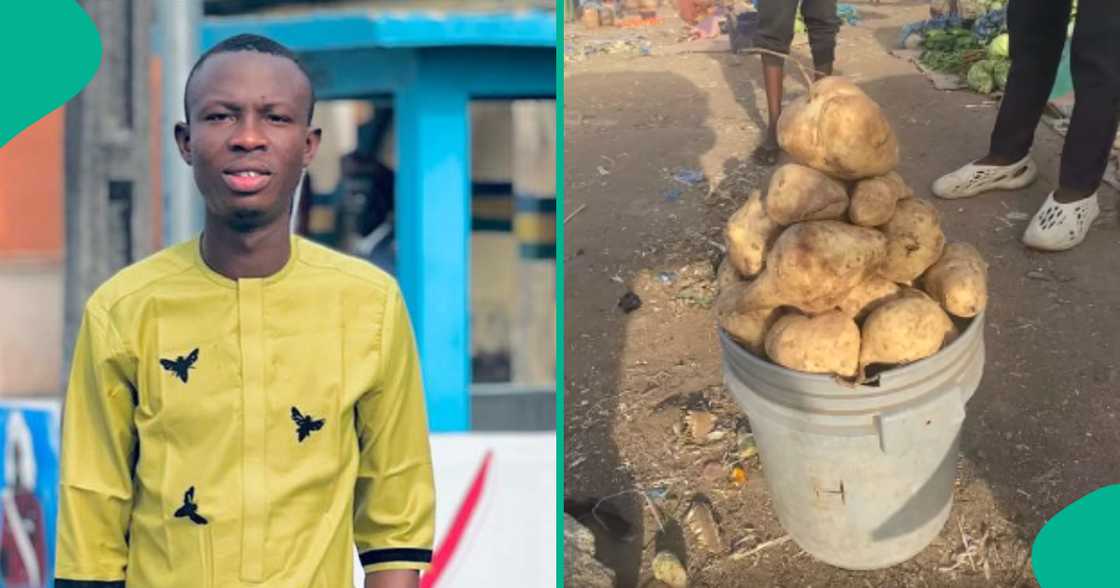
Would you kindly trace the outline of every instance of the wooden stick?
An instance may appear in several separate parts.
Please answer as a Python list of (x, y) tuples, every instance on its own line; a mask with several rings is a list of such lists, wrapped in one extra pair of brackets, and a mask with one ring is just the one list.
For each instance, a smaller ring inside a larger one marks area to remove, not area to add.
[(587, 206), (586, 202), (578, 207), (564, 219), (565, 226), (569, 220), (570, 220), (578, 214)]
[(765, 549), (788, 542), (792, 538), (788, 535), (769, 541), (765, 542), (746, 552), (741, 552), (735, 553), (730, 556), (732, 560), (740, 560), (755, 554)]
[(958, 518), (958, 528), (961, 534), (962, 542), (965, 548), (965, 554), (973, 571), (976, 572), (976, 567), (975, 562), (972, 556), (972, 550), (968, 538), (965, 533), (960, 518)]

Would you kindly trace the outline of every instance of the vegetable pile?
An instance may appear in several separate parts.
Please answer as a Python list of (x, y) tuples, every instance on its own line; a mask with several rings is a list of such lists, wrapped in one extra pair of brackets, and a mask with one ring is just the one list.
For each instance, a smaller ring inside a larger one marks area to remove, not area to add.
[[(918, 61), (931, 70), (961, 76), (971, 90), (984, 94), (1001, 92), (1005, 89), (1011, 62), (1010, 40), (1006, 22), (1006, 0), (978, 0), (970, 6), (974, 13), (950, 14), (907, 25), (903, 29), (899, 44), (904, 47), (910, 35), (920, 35), (921, 55)], [(1073, 0), (1067, 33), (1071, 36), (1077, 12), (1077, 1)]]
[(926, 33), (923, 39), (923, 52), (920, 59), (923, 64), (934, 70), (963, 76), (967, 73), (971, 64), (982, 59), (986, 54), (978, 38), (970, 31), (963, 28), (952, 28), (943, 30), (931, 30)]
[(922, 52), (919, 60), (926, 67), (935, 71), (960, 76), (973, 91), (988, 94), (1004, 90), (1010, 65), (1009, 39), (1006, 24), (1006, 7), (998, 0), (980, 2), (976, 8), (986, 11), (970, 20), (964, 20), (958, 15), (949, 15), (905, 26), (902, 42), (912, 34), (921, 34), (920, 41)]
[(936, 207), (916, 196), (895, 171), (899, 152), (894, 132), (878, 105), (852, 83), (840, 77), (827, 77), (813, 84), (808, 94), (794, 101), (779, 117), (779, 143), (796, 161), (779, 167), (771, 176), (766, 195), (754, 191), (725, 226), (726, 257), (719, 270), (716, 315), (721, 328), (747, 351), (784, 367), (808, 373), (832, 374), (853, 381), (865, 381), (871, 373), (931, 356), (953, 340), (965, 326), (962, 321), (978, 315), (987, 305), (987, 265), (975, 248), (965, 243), (946, 243)]

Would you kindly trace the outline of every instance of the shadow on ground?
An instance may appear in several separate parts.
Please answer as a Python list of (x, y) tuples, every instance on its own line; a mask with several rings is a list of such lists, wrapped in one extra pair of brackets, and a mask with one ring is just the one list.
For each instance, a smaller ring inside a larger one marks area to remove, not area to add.
[[(636, 586), (642, 579), (643, 552), (657, 548), (674, 552), (687, 565), (689, 560), (683, 533), (677, 521), (667, 520), (665, 531), (649, 532), (643, 522), (648, 515), (645, 499), (635, 488), (625, 451), (616, 446), (615, 423), (631, 418), (625, 407), (620, 407), (626, 346), (636, 344), (628, 339), (630, 316), (619, 307), (620, 298), (635, 285), (621, 278), (637, 258), (659, 254), (646, 248), (665, 234), (650, 235), (649, 219), (680, 196), (679, 185), (668, 178), (676, 169), (699, 169), (695, 158), (677, 157), (673, 169), (661, 169), (666, 154), (657, 146), (670, 143), (685, 153), (702, 153), (713, 145), (714, 134), (704, 126), (708, 115), (705, 94), (685, 78), (669, 73), (614, 73), (602, 75), (590, 73), (568, 78), (565, 82), (565, 215), (585, 206), (565, 227), (565, 497), (566, 509), (596, 533), (598, 557), (616, 571), (618, 586)], [(595, 100), (609, 91), (616, 99), (607, 105)], [(658, 108), (648, 109), (650, 101), (657, 101)]]

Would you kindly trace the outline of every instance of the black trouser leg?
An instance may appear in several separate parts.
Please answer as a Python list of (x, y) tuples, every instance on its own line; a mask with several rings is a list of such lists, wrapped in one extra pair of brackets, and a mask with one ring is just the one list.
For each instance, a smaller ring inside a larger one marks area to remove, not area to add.
[(755, 47), (788, 55), (794, 34), (794, 25), (796, 17), (797, 5), (797, 0), (759, 0), (757, 8), (759, 17), (758, 28), (755, 33), (754, 42)]
[(1007, 85), (992, 134), (989, 155), (1012, 162), (1020, 160), (1029, 153), (1036, 129), (1052, 89), (1065, 40), (1071, 0), (1014, 0), (1009, 2), (1007, 20), (1010, 36), (1010, 50), (1012, 62)]
[(814, 65), (818, 69), (829, 68), (835, 59), (836, 38), (840, 27), (840, 21), (837, 15), (837, 0), (801, 0), (801, 10), (809, 38), (810, 48)]
[(1106, 168), (1111, 148), (1116, 137), (1120, 103), (1120, 7), (1113, 0), (1080, 0), (1078, 15), (1071, 46), (1071, 68), (1075, 97), (1075, 104), (1062, 152), (1059, 182), (1060, 187), (1087, 194), (1098, 188)]

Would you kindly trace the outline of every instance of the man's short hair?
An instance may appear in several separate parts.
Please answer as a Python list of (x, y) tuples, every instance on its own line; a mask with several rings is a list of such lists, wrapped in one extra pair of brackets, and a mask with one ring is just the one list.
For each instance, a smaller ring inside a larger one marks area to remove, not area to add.
[(228, 53), (244, 51), (253, 51), (280, 57), (293, 61), (307, 79), (310, 90), (310, 102), (307, 120), (309, 124), (312, 120), (316, 98), (313, 84), (309, 73), (303, 64), (291, 50), (276, 41), (260, 35), (250, 34), (241, 34), (222, 41), (202, 54), (193, 66), (188, 76), (184, 91), (184, 109), (187, 123), (190, 119), (188, 101), (189, 89), (193, 78), (204, 62), (214, 55), (221, 53)]

